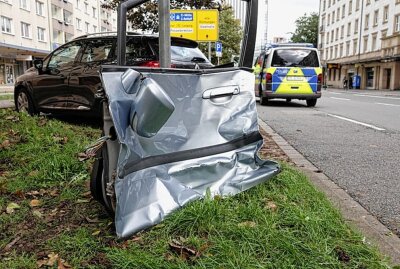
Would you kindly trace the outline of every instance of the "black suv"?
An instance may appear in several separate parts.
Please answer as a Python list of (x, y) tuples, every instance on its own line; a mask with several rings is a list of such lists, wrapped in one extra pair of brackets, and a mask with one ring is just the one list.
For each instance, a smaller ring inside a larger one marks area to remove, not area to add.
[[(26, 111), (32, 115), (42, 112), (49, 113), (86, 115), (100, 117), (101, 113), (102, 88), (99, 74), (100, 66), (106, 64), (116, 64), (116, 33), (99, 33), (79, 37), (56, 49), (43, 60), (34, 60), (34, 67), (29, 69), (16, 79), (14, 94), (16, 111)], [(126, 65), (145, 67), (159, 67), (158, 55), (159, 47), (157, 36), (128, 33), (127, 37), (126, 50)], [(171, 68), (209, 68), (214, 67), (198, 48), (198, 43), (187, 39), (172, 37), (171, 42), (171, 57), (172, 61)]]

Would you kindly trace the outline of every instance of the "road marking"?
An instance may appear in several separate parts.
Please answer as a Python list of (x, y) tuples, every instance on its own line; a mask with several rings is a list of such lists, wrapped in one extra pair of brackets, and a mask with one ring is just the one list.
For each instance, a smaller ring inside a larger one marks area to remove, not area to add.
[(400, 105), (395, 104), (381, 103), (374, 103), (376, 104), (388, 106), (400, 107)]
[(342, 100), (346, 101), (350, 101), (350, 99), (344, 98), (334, 97), (330, 97), (331, 99)]
[(333, 117), (347, 121), (357, 124), (374, 129), (380, 131), (385, 131), (385, 129), (369, 124), (361, 122), (355, 120), (340, 116), (332, 114), (326, 114), (329, 116)]
[(331, 92), (331, 91), (328, 93), (340, 95), (343, 93), (337, 92)]
[(353, 95), (358, 96), (365, 97), (376, 98), (385, 99), (400, 100), (400, 98), (399, 97), (395, 97), (381, 96), (370, 95), (362, 94), (358, 94), (356, 93)]

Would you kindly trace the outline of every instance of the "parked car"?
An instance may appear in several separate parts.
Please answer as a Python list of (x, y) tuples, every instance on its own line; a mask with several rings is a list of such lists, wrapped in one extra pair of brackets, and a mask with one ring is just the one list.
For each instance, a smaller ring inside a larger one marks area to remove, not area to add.
[[(116, 45), (117, 37), (115, 33), (98, 33), (79, 37), (56, 49), (43, 60), (34, 60), (35, 68), (31, 68), (16, 79), (14, 94), (16, 111), (26, 111), (32, 115), (40, 113), (75, 114), (101, 117), (102, 88), (99, 73), (101, 65), (111, 65), (116, 64)], [(126, 59), (127, 65), (154, 68), (159, 68), (158, 45), (158, 37), (153, 35), (142, 35), (129, 33), (127, 37), (126, 50)], [(171, 67), (178, 68), (209, 68), (214, 67), (198, 48), (198, 42), (186, 39), (172, 37), (171, 42)]]

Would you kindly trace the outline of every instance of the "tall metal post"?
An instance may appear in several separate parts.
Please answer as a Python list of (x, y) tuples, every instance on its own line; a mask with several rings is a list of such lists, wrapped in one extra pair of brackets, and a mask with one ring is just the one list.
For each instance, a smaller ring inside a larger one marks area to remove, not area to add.
[(159, 0), (159, 46), (160, 68), (170, 68), (171, 64), (171, 49), (170, 26), (170, 4), (169, 0)]
[(240, 57), (239, 66), (251, 68), (253, 63), (254, 51), (256, 39), (257, 29), (258, 5), (258, 0), (243, 0), (247, 2), (246, 21), (244, 28), (242, 45)]

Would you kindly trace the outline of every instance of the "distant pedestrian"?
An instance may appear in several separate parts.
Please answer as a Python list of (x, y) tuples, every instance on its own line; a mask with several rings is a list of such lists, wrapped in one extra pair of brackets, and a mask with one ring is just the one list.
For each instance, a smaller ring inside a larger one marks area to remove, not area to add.
[(348, 88), (348, 81), (346, 76), (344, 76), (343, 81), (343, 89), (347, 90)]

